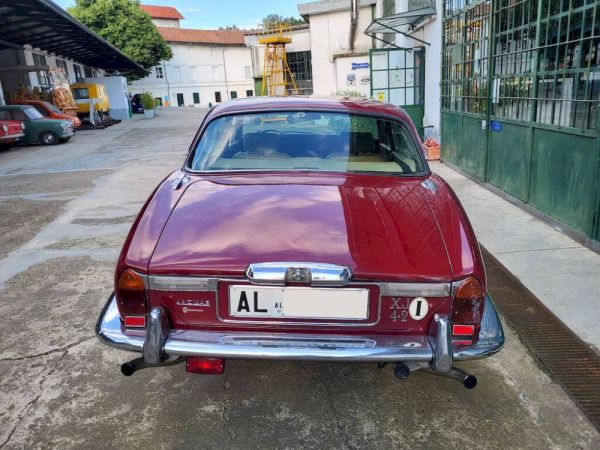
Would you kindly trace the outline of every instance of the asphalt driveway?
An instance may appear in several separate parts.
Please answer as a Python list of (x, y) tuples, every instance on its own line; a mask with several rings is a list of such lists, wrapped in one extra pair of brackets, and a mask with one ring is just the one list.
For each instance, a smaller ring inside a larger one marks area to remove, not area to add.
[(127, 379), (120, 374), (119, 367), (130, 355), (101, 345), (94, 335), (94, 323), (111, 290), (114, 263), (131, 222), (158, 181), (180, 166), (204, 112), (195, 109), (163, 110), (155, 120), (147, 121), (140, 118), (102, 130), (79, 132), (68, 144), (52, 147), (21, 147), (0, 153), (0, 448), (413, 448), (600, 448), (600, 436), (561, 389), (540, 370), (509, 327), (506, 348), (495, 358), (463, 365), (480, 377), (477, 389), (468, 391), (455, 381), (417, 372), (401, 383), (394, 378), (390, 367), (380, 370), (373, 364), (342, 364), (227, 361), (224, 376), (187, 375), (183, 366), (144, 370)]

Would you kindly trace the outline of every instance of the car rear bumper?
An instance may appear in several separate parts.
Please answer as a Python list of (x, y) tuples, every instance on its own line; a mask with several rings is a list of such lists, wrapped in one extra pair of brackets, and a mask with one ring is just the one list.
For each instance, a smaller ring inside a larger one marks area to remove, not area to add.
[(454, 360), (467, 360), (484, 358), (498, 352), (504, 345), (504, 332), (497, 312), (490, 298), (487, 299), (478, 342), (473, 346), (452, 348), (450, 326), (446, 316), (436, 315), (429, 336), (416, 335), (382, 336), (331, 335), (247, 332), (170, 330), (166, 313), (161, 307), (153, 308), (148, 318), (147, 331), (135, 336), (124, 334), (114, 293), (103, 309), (96, 326), (96, 334), (103, 343), (119, 349), (143, 353), (144, 359), (151, 364), (158, 364), (170, 356), (193, 356), (244, 359), (262, 359), (373, 362), (418, 362), (429, 363), (435, 370), (449, 371)]

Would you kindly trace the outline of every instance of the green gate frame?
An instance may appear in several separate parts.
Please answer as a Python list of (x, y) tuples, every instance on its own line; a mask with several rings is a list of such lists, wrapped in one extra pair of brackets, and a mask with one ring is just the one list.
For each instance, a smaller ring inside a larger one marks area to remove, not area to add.
[(600, 142), (598, 105), (600, 94), (600, 0), (541, 0), (528, 2), (508, 0), (443, 0), (442, 80), (441, 114), (442, 157), (475, 178), (495, 186), (521, 201), (566, 224), (587, 238), (591, 246), (600, 248), (600, 231)]
[[(391, 102), (390, 95), (391, 91), (404, 91), (404, 102), (399, 102), (397, 105), (402, 107), (411, 118), (422, 139), (424, 135), (423, 120), (424, 115), (425, 81), (425, 47), (407, 48), (398, 48), (371, 49), (369, 53), (370, 81), (370, 94), (373, 99), (375, 92), (385, 92), (385, 101)], [(411, 86), (397, 86), (391, 87), (391, 72), (403, 72), (405, 82), (407, 78), (406, 74), (409, 70), (418, 71), (418, 76), (414, 77), (415, 83)], [(406, 61), (409, 53), (413, 60), (413, 65), (409, 66), (405, 64), (404, 67), (390, 67), (390, 52), (403, 52), (404, 56), (403, 60)], [(373, 55), (386, 54), (386, 68), (382, 69), (374, 69), (373, 60)], [(382, 73), (387, 72), (386, 86), (374, 88), (374, 73)], [(412, 90), (413, 99), (418, 99), (418, 102), (413, 102), (406, 105), (407, 91)], [(419, 67), (415, 66), (415, 53), (419, 53)]]

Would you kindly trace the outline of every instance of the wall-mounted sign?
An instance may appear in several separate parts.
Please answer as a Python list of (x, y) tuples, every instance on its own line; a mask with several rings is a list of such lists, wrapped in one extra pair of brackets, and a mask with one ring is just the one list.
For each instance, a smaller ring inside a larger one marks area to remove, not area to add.
[(490, 129), (493, 131), (499, 132), (502, 131), (502, 123), (499, 121), (494, 120), (490, 121)]
[(370, 83), (370, 77), (369, 75), (365, 75), (360, 77), (360, 84), (363, 85), (369, 85)]
[(369, 63), (367, 62), (363, 62), (365, 63), (352, 63), (352, 70), (363, 69), (368, 69), (369, 67)]
[(348, 73), (346, 77), (347, 79), (347, 86), (355, 86), (356, 84), (356, 74), (350, 73)]

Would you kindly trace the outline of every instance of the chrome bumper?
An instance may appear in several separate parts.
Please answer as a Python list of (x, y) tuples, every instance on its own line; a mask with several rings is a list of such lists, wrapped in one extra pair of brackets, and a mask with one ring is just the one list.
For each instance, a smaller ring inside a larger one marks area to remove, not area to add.
[(10, 140), (17, 140), (25, 136), (25, 134), (23, 133), (18, 133), (20, 134), (16, 134), (0, 136), (0, 142)]
[(154, 307), (149, 315), (145, 336), (126, 335), (123, 331), (115, 297), (113, 293), (103, 309), (96, 326), (96, 334), (103, 343), (118, 349), (143, 353), (144, 360), (150, 364), (158, 364), (171, 356), (194, 356), (245, 359), (263, 359), (365, 362), (419, 362), (428, 363), (435, 370), (442, 372), (450, 371), (453, 361), (479, 359), (492, 355), (500, 350), (504, 343), (504, 332), (496, 310), (491, 300), (487, 297), (479, 339), (476, 345), (452, 349), (451, 340), (451, 328), (446, 316), (436, 315), (428, 336), (415, 335), (389, 336), (320, 335), (310, 334), (283, 334), (252, 332), (233, 332), (174, 330), (169, 328), (167, 316), (163, 308)]

